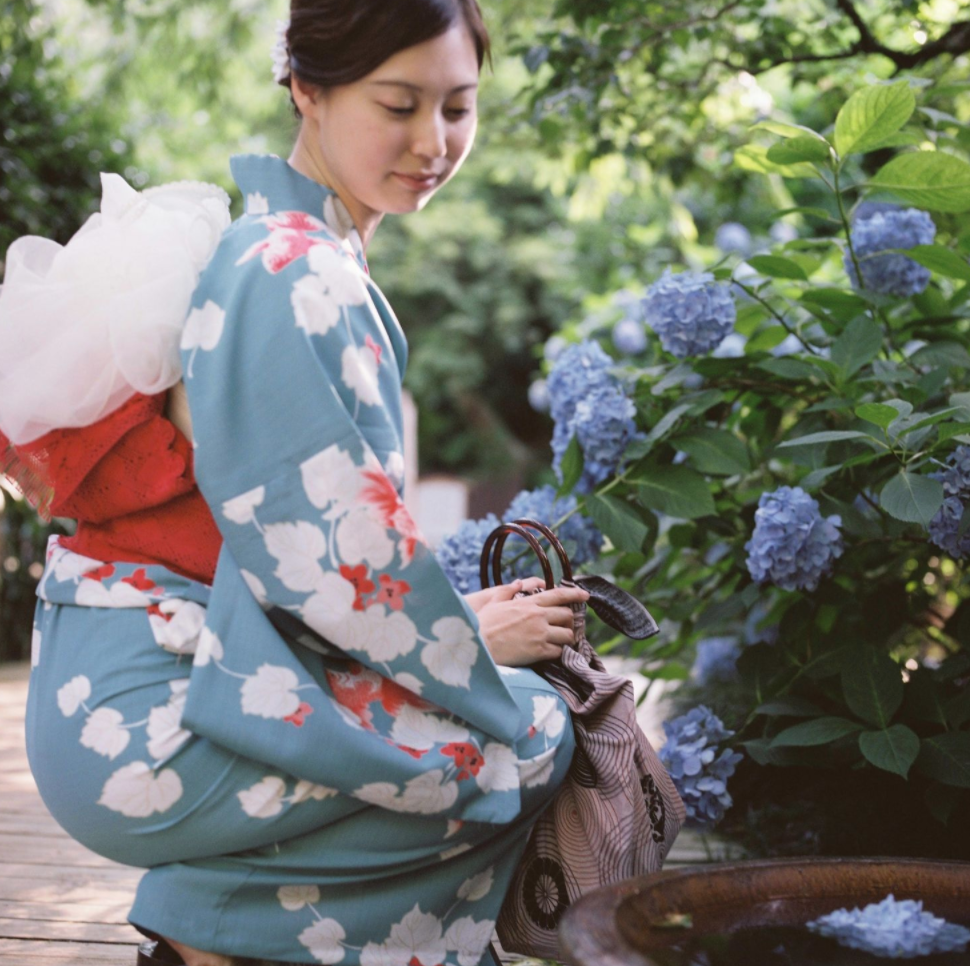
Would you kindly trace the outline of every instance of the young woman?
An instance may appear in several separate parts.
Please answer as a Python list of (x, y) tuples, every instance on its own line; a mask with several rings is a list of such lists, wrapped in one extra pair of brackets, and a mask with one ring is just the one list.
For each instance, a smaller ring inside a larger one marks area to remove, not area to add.
[[(0, 311), (0, 343), (21, 348), (0, 356), (0, 424), (20, 473), (47, 489), (52, 512), (80, 519), (76, 537), (53, 540), (39, 596), (28, 710), (28, 753), (39, 789), (52, 813), (75, 838), (114, 860), (147, 868), (129, 919), (156, 943), (138, 961), (227, 966), (245, 956), (275, 962), (386, 966), (474, 966), (486, 958), (494, 922), (532, 824), (566, 775), (573, 747), (568, 713), (554, 689), (524, 665), (556, 656), (572, 638), (572, 609), (588, 595), (573, 587), (513, 600), (518, 583), (462, 598), (452, 589), (404, 508), (400, 396), (407, 351), (404, 333), (368, 272), (365, 250), (384, 214), (417, 211), (457, 172), (472, 146), (476, 125), (476, 90), (489, 39), (474, 0), (294, 0), (280, 75), (302, 120), (291, 158), (235, 157), (231, 169), (246, 201), (246, 214), (222, 233), (225, 203), (210, 186), (184, 185), (139, 194), (108, 178), (101, 217), (63, 248), (12, 249)], [(180, 371), (170, 321), (151, 314), (197, 280), (181, 336)], [(142, 277), (137, 297), (125, 290), (145, 244)]]

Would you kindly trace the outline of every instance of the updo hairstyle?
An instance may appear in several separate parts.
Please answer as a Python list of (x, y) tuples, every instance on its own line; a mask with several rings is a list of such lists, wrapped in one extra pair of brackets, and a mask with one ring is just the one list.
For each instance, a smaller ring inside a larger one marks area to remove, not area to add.
[[(489, 38), (477, 0), (291, 0), (290, 22), (286, 35), (290, 71), (304, 82), (323, 88), (352, 83), (367, 75), (396, 53), (444, 34), (462, 19), (475, 42), (479, 69), (490, 55)], [(278, 81), (283, 86), (290, 88), (290, 75)]]

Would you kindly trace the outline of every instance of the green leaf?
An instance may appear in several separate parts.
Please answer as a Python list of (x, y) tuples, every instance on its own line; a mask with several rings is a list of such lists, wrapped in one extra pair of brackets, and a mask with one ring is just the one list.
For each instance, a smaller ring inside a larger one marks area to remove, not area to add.
[(942, 698), (942, 690), (928, 669), (922, 668), (913, 672), (905, 686), (905, 696), (907, 717), (913, 717), (921, 721), (927, 721), (944, 729), (947, 728), (948, 721)]
[(920, 739), (911, 729), (900, 723), (886, 729), (861, 733), (859, 737), (859, 747), (864, 757), (877, 768), (894, 773), (906, 778), (910, 769), (920, 752)]
[(731, 476), (749, 472), (751, 468), (747, 450), (743, 442), (730, 432), (708, 428), (702, 428), (688, 435), (672, 439), (671, 444), (677, 449), (689, 454), (695, 467), (703, 473)]
[(798, 724), (785, 729), (772, 739), (771, 747), (809, 746), (827, 744), (860, 730), (862, 725), (844, 718), (827, 716)]
[(808, 278), (803, 268), (793, 260), (781, 256), (771, 255), (756, 255), (747, 260), (748, 264), (762, 275), (788, 279), (807, 280)]
[(893, 715), (898, 709), (904, 697), (904, 688), (899, 667), (890, 657), (868, 646), (860, 646), (853, 649), (853, 657), (842, 664), (841, 680), (844, 697), (850, 709), (860, 718), (883, 729), (887, 728)]
[(872, 186), (887, 189), (903, 200), (935, 211), (961, 213), (970, 209), (970, 164), (957, 156), (937, 151), (918, 151), (900, 155), (888, 162), (868, 183)]
[(703, 475), (688, 467), (667, 465), (661, 466), (654, 465), (645, 472), (639, 473), (636, 481), (640, 499), (645, 506), (679, 519), (691, 519), (715, 514), (716, 510), (712, 496)]
[(564, 453), (560, 466), (562, 481), (557, 494), (561, 496), (571, 492), (582, 475), (584, 464), (584, 455), (578, 437), (574, 435), (570, 441)]
[(942, 245), (919, 245), (908, 249), (893, 249), (901, 254), (905, 255), (937, 274), (946, 277), (970, 282), (970, 262), (954, 250)]
[(856, 439), (873, 439), (870, 435), (861, 431), (846, 430), (842, 431), (826, 431), (809, 434), (779, 443), (778, 448), (787, 448)]
[(970, 433), (970, 422), (960, 422), (943, 425), (938, 428), (938, 442), (942, 443), (952, 438)]
[(836, 149), (843, 158), (854, 153), (864, 153), (901, 129), (913, 114), (916, 106), (915, 95), (905, 80), (889, 85), (873, 85), (858, 91), (851, 96), (839, 112), (836, 119), (834, 140)]
[(963, 393), (954, 393), (948, 398), (949, 405), (956, 407), (961, 410), (960, 419), (970, 422), (970, 391)]
[(844, 467), (840, 465), (818, 468), (808, 474), (799, 481), (799, 485), (804, 489), (809, 490), (813, 490), (823, 484), (829, 477), (838, 472)]
[(643, 668), (640, 673), (644, 676), (652, 680), (687, 680), (690, 676), (690, 668), (679, 662), (675, 661), (666, 661), (658, 669), (651, 669)]
[(767, 158), (768, 149), (760, 145), (750, 144), (742, 147), (734, 153), (734, 165), (744, 170), (766, 174), (778, 174), (785, 178), (818, 177), (816, 170), (810, 164), (800, 163), (789, 165), (782, 165), (774, 163)]
[(651, 442), (655, 442), (667, 434), (675, 425), (680, 419), (690, 411), (691, 407), (690, 403), (683, 403), (676, 406), (665, 414), (652, 428), (647, 436), (647, 440)]
[(831, 156), (830, 147), (824, 142), (815, 137), (799, 136), (773, 146), (767, 151), (767, 157), (770, 162), (784, 165), (801, 162), (826, 162)]
[(585, 499), (585, 506), (596, 525), (610, 540), (614, 547), (631, 552), (639, 552), (649, 532), (649, 528), (633, 507), (623, 500), (611, 495), (588, 494)]
[(906, 425), (894, 427), (893, 438), (902, 438), (925, 427), (937, 424), (961, 411), (959, 407), (949, 407), (935, 413), (924, 416), (918, 413), (908, 417)]
[(813, 138), (824, 144), (829, 144), (824, 137), (808, 127), (801, 125), (769, 120), (765, 120), (750, 126), (748, 130), (765, 130), (785, 138), (808, 137)]
[(970, 368), (970, 355), (961, 343), (950, 341), (933, 342), (919, 349), (910, 357), (910, 361), (918, 365), (940, 365), (948, 367)]
[(939, 784), (931, 784), (924, 795), (924, 800), (932, 816), (943, 825), (947, 825), (954, 809), (959, 801), (963, 793), (957, 788)]
[(842, 321), (847, 322), (867, 309), (867, 304), (865, 300), (854, 294), (833, 288), (807, 290), (800, 297), (800, 301), (806, 304), (818, 306), (832, 313)]
[(970, 731), (946, 733), (922, 740), (916, 767), (921, 773), (944, 784), (964, 788), (970, 788)]
[(756, 367), (784, 379), (799, 380), (808, 379), (818, 374), (816, 370), (808, 364), (795, 359), (787, 358), (780, 358), (776, 359), (769, 359), (758, 363)]
[(893, 517), (904, 522), (917, 523), (927, 527), (942, 504), (944, 496), (943, 486), (940, 482), (925, 476), (902, 470), (883, 487), (880, 495), (880, 505)]
[(886, 405), (874, 403), (869, 403), (861, 405), (855, 409), (855, 414), (862, 419), (884, 428), (888, 427), (900, 415), (895, 408)]
[(780, 217), (790, 214), (804, 214), (813, 217), (830, 221), (836, 224), (841, 224), (841, 222), (825, 209), (812, 206), (794, 206), (788, 208), (777, 210), (774, 215)]
[(843, 332), (831, 347), (831, 360), (841, 367), (847, 376), (852, 374), (876, 357), (883, 344), (883, 333), (878, 324), (868, 317), (858, 317), (849, 323)]
[(781, 325), (770, 327), (759, 332), (747, 341), (744, 347), (745, 355), (760, 351), (769, 351), (782, 343), (788, 337), (788, 331)]
[(761, 704), (755, 709), (755, 713), (776, 716), (803, 717), (813, 717), (822, 716), (822, 710), (808, 700), (795, 695), (788, 696)]
[(959, 728), (970, 720), (970, 688), (965, 688), (959, 693), (946, 701), (944, 711), (946, 721), (954, 728)]

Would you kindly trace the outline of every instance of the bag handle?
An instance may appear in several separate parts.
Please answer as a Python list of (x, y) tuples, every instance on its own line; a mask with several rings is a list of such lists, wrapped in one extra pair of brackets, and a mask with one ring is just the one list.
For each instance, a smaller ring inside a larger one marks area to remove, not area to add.
[(555, 549), (560, 561), (563, 579), (573, 582), (573, 574), (570, 560), (562, 544), (556, 535), (547, 525), (530, 518), (521, 518), (514, 521), (514, 523), (534, 529), (538, 531), (547, 538), (551, 546)]
[(501, 550), (510, 533), (514, 533), (524, 538), (536, 554), (542, 567), (548, 590), (555, 586), (553, 572), (547, 556), (536, 538), (527, 529), (516, 523), (503, 523), (494, 529), (488, 536), (483, 547), (480, 564), (480, 579), (483, 590), (491, 587), (488, 564), (491, 557), (492, 573), (496, 586), (502, 584), (501, 571)]

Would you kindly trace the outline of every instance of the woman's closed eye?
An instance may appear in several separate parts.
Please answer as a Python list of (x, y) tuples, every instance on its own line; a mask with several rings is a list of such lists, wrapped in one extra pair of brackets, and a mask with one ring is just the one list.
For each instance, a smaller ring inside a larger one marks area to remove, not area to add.
[[(415, 113), (416, 108), (412, 106), (401, 106), (382, 104), (383, 107), (392, 115), (396, 117), (407, 117)], [(450, 119), (455, 120), (459, 120), (467, 116), (470, 112), (470, 108), (464, 107), (449, 107), (444, 110), (445, 115)]]

